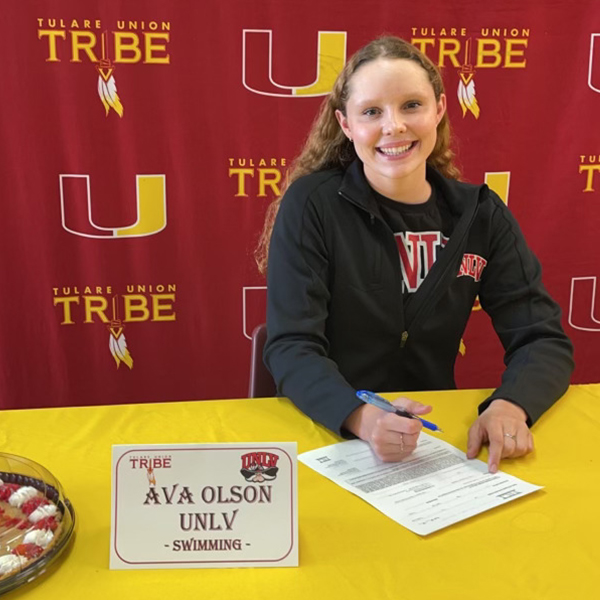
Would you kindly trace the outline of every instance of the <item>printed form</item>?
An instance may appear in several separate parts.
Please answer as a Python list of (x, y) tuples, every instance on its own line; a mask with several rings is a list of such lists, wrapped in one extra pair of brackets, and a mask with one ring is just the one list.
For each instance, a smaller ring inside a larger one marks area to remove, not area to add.
[(417, 534), (424, 536), (460, 521), (538, 490), (542, 488), (504, 473), (489, 474), (487, 464), (477, 459), (469, 460), (464, 453), (447, 443), (421, 432), (416, 450), (400, 463), (385, 463), (376, 458), (368, 443), (361, 440), (352, 440), (332, 445), (298, 455), (300, 461), (366, 501), (386, 515)]

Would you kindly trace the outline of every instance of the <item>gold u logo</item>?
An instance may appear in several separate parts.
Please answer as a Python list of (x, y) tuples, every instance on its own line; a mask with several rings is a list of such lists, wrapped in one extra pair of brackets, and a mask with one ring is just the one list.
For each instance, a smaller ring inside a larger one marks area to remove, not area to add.
[(588, 87), (595, 92), (600, 93), (600, 71), (597, 64), (600, 58), (600, 44), (598, 38), (600, 38), (600, 33), (592, 33), (590, 40), (590, 50), (588, 68)]
[(600, 319), (595, 315), (596, 305), (597, 277), (593, 276), (585, 277), (573, 277), (571, 283), (571, 287), (569, 311), (568, 321), (570, 326), (579, 330), (591, 332), (600, 332)]
[(508, 204), (508, 200), (510, 184), (510, 171), (503, 172), (485, 172), (485, 182), (491, 190), (495, 192), (506, 205)]
[(243, 30), (243, 38), (242, 75), (244, 87), (252, 92), (263, 95), (279, 97), (311, 97), (327, 95), (331, 90), (337, 76), (343, 68), (346, 58), (346, 32), (338, 31), (318, 31), (318, 40), (316, 78), (312, 83), (302, 86), (288, 86), (279, 84), (274, 81), (272, 73), (273, 53), (273, 30)]
[[(70, 233), (83, 237), (101, 239), (112, 239), (150, 236), (162, 231), (167, 226), (166, 209), (166, 178), (164, 174), (158, 175), (136, 175), (136, 195), (137, 221), (131, 225), (123, 227), (100, 227), (93, 222), (90, 185), (90, 176), (79, 174), (61, 174), (59, 177), (60, 185), (61, 217), (63, 228)], [(82, 179), (85, 184), (85, 194), (77, 193), (73, 190), (65, 191), (71, 185), (77, 185)]]

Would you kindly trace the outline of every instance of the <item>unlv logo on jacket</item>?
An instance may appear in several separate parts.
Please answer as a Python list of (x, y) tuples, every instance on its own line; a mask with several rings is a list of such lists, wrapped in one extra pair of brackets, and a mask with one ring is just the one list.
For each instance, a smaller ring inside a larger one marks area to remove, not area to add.
[[(431, 269), (441, 249), (445, 247), (449, 239), (438, 231), (428, 231), (426, 232), (401, 232), (394, 234), (399, 251), (403, 282), (403, 291), (416, 292), (419, 287)], [(487, 264), (487, 260), (478, 255), (466, 252), (463, 256), (457, 277), (467, 276), (473, 278), (476, 283), (480, 281), (483, 270)]]
[(430, 270), (438, 256), (439, 249), (444, 248), (448, 240), (440, 231), (427, 231), (425, 232), (401, 232), (394, 234), (399, 251), (403, 280), (403, 291), (416, 292)]
[(343, 68), (346, 58), (346, 32), (338, 31), (319, 31), (316, 56), (316, 74), (312, 83), (292, 86), (276, 82), (273, 76), (273, 30), (260, 30), (248, 29), (243, 31), (243, 39), (242, 74), (244, 87), (252, 92), (263, 95), (281, 97), (310, 97), (327, 95), (331, 90), (336, 77)]

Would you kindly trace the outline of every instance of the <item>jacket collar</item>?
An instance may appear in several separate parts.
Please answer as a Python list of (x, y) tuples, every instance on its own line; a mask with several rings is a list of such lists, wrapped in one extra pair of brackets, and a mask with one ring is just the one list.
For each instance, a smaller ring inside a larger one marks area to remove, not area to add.
[[(434, 168), (426, 164), (426, 177), (441, 193), (453, 213), (459, 215), (465, 212), (471, 206), (487, 195), (482, 192), (488, 188), (484, 185), (473, 185), (446, 178)], [(363, 163), (357, 157), (348, 167), (345, 172), (338, 192), (348, 200), (372, 214), (380, 216), (379, 206), (372, 192), (372, 188), (367, 181), (364, 174)]]
[(372, 188), (368, 183), (364, 174), (363, 163), (357, 157), (348, 167), (345, 172), (338, 193), (348, 200), (372, 214), (378, 215), (380, 214), (378, 205), (372, 192)]

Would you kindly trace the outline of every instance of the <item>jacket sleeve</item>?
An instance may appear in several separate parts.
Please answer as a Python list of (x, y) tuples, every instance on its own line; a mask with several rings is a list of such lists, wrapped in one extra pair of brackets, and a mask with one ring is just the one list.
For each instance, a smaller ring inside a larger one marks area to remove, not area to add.
[(267, 277), (267, 340), (264, 351), (264, 359), (277, 384), (278, 393), (288, 397), (307, 415), (340, 435), (349, 435), (341, 430), (342, 424), (349, 414), (362, 403), (355, 397), (355, 391), (340, 374), (337, 365), (328, 356), (329, 346), (325, 331), (330, 293), (328, 286), (330, 262), (325, 240), (322, 218), (301, 184), (297, 181), (288, 190), (281, 204), (272, 233), (270, 244)]
[(519, 405), (527, 412), (530, 426), (567, 391), (574, 364), (572, 344), (561, 327), (561, 309), (549, 295), (542, 284), (540, 263), (529, 248), (515, 219), (499, 198), (493, 192), (491, 200), (494, 204), (489, 259), (483, 274), (480, 292), (481, 305), (490, 316), (495, 330), (505, 350), (504, 362), (506, 366), (500, 387), (479, 407), (479, 414), (495, 399), (503, 398)]

